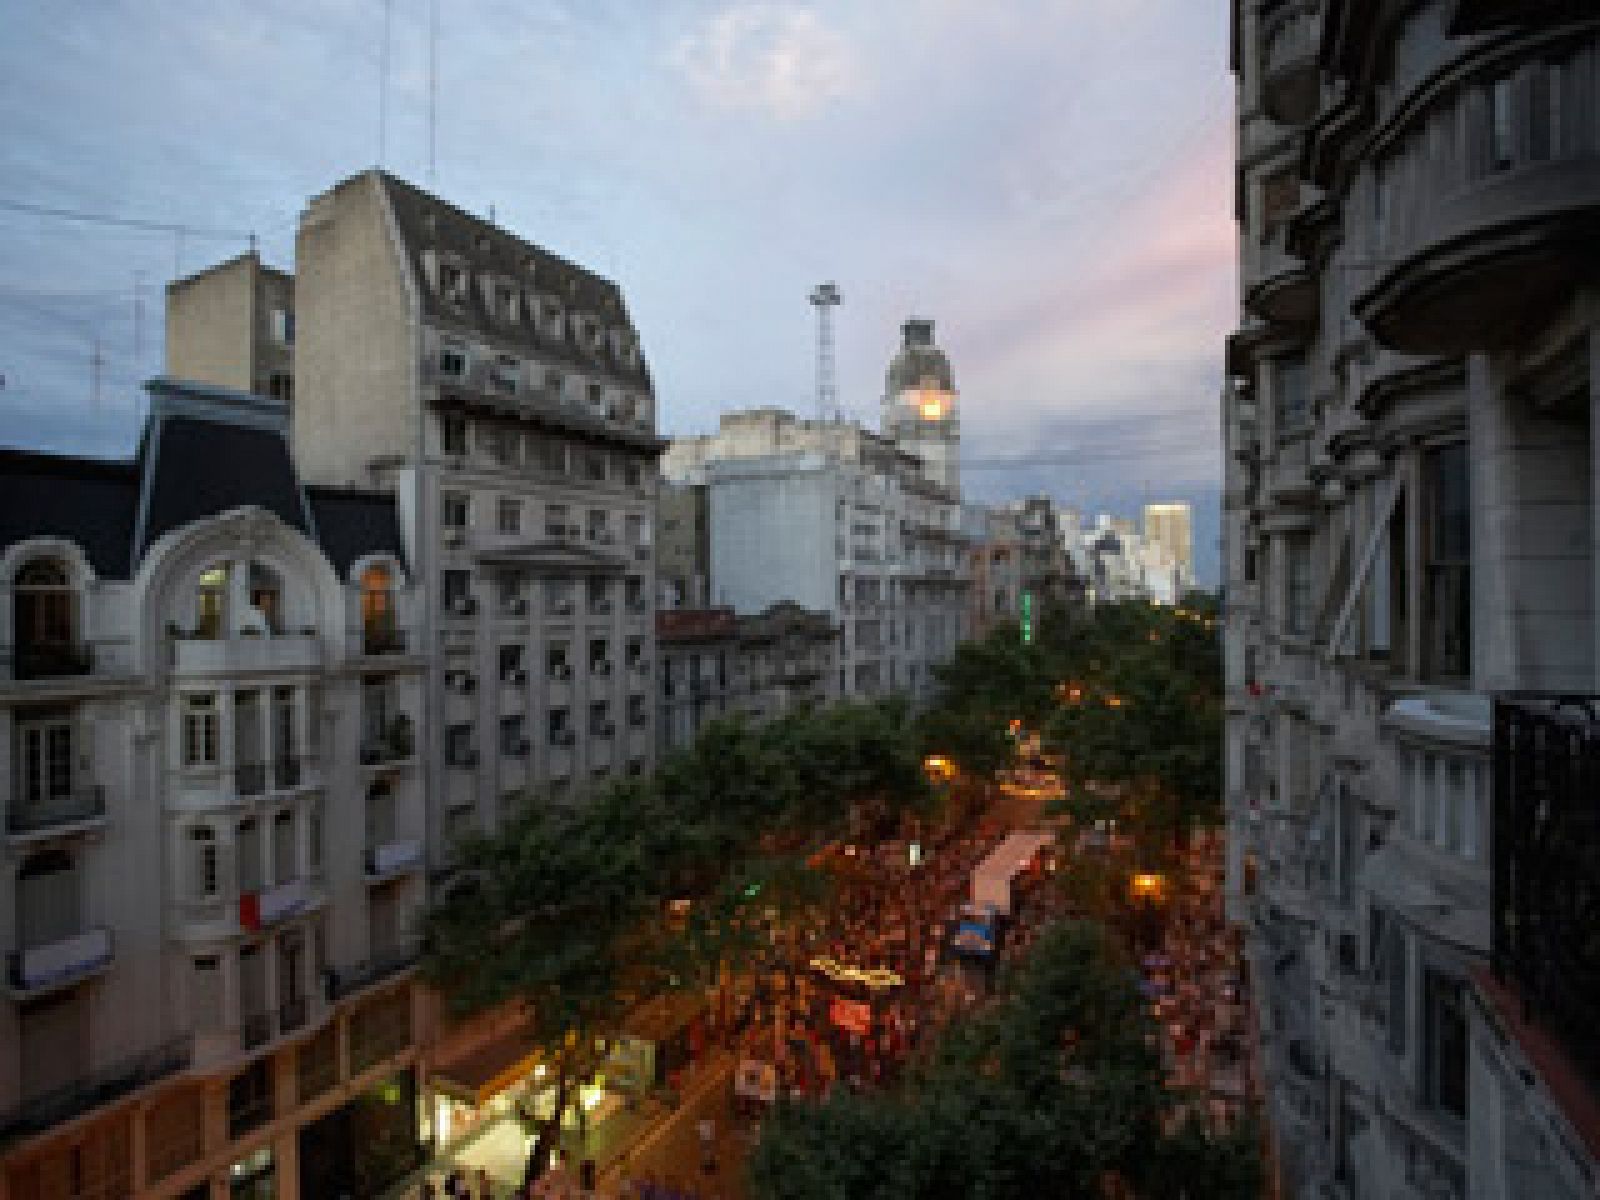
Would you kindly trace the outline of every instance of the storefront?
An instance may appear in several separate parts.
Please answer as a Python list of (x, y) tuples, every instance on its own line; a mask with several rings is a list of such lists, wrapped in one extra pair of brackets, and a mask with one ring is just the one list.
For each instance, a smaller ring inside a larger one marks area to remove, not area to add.
[(642, 1093), (668, 1084), (685, 1070), (698, 1052), (704, 1042), (704, 1024), (708, 1008), (707, 1000), (697, 992), (675, 992), (661, 994), (635, 1009), (623, 1023), (623, 1031), (616, 1041), (606, 1072), (613, 1087), (623, 1092)]
[(414, 1069), (408, 1068), (357, 1095), (336, 1110), (303, 1128), (299, 1134), (300, 1196), (378, 1196), (419, 1165), (426, 1153), (420, 1134), (422, 1123)]

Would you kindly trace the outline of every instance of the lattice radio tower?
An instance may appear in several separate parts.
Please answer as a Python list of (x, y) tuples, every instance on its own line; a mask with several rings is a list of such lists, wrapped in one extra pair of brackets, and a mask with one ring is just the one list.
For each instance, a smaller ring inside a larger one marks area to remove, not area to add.
[(830, 281), (813, 288), (809, 298), (818, 315), (817, 370), (817, 416), (819, 421), (842, 420), (842, 415), (839, 409), (836, 384), (832, 320), (832, 310), (841, 303), (841, 294), (837, 285)]

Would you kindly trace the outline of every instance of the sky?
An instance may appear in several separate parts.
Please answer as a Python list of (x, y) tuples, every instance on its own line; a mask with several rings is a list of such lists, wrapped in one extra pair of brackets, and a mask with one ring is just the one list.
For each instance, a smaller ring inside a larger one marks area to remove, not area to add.
[[(1203, 580), (1216, 580), (1223, 340), (1236, 315), (1227, 0), (173, 0), (0, 1), (0, 415), (0, 444), (126, 456), (138, 436), (140, 380), (160, 372), (163, 285), (245, 249), (254, 231), (266, 262), (292, 268), (295, 221), (307, 198), (375, 163), (621, 283), (653, 373), (665, 433), (707, 431), (723, 411), (760, 404), (815, 412), (815, 283), (835, 280), (844, 297), (835, 317), (840, 401), (846, 414), (875, 425), (885, 372), (907, 316), (931, 317), (960, 389), (965, 493), (984, 503), (1041, 491), (1087, 512), (1134, 513), (1144, 501), (1187, 500), (1196, 506), (1196, 550)], [(187, 233), (58, 219), (3, 206), (67, 210), (186, 227)], [(430, 155), (430, 41), (437, 83)]]

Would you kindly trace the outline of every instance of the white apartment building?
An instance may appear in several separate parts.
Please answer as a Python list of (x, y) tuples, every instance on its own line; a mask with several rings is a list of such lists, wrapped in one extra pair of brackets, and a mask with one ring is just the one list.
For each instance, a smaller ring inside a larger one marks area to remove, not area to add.
[(707, 491), (713, 604), (751, 615), (786, 600), (829, 618), (841, 627), (838, 694), (859, 697), (899, 690), (920, 691), (932, 682), (931, 666), (946, 660), (966, 633), (969, 577), (959, 497), (927, 478), (919, 461), (888, 440), (852, 424), (805, 422), (777, 409), (758, 409), (723, 415), (718, 433), (674, 440), (662, 462), (663, 474), (677, 482), (705, 484)]
[[(215, 270), (170, 289), (168, 342), (197, 366), (229, 358), (247, 318), (221, 319), (260, 310), (262, 329), (285, 325), (292, 335), (294, 455), (302, 475), (314, 483), (377, 488), (397, 497), (407, 552), (426, 588), (419, 619), (426, 630), (427, 712), (435, 743), (423, 757), (431, 794), (429, 868), (448, 872), (457, 835), (495, 828), (505, 810), (534, 794), (557, 800), (577, 796), (615, 775), (645, 773), (653, 764), (654, 561), (656, 408), (648, 372), (618, 286), (383, 172), (367, 171), (310, 200), (299, 225), (292, 311), (280, 319), (256, 272)], [(279, 352), (282, 345), (265, 333), (249, 344)]]
[(1279, 1178), (1287, 1196), (1576, 1200), (1600, 1195), (1600, 819), (1600, 609), (1596, 605), (1596, 419), (1600, 409), (1600, 16), (1594, 5), (1473, 0), (1235, 0), (1232, 64), (1238, 78), (1242, 323), (1227, 344), (1224, 523), (1230, 905), (1249, 931)]
[[(137, 458), (113, 463), (0, 450), (0, 810), (0, 942), (8, 952), (0, 1006), (0, 1198), (18, 1200), (301, 1195), (307, 1177), (355, 1190), (417, 1160), (416, 1104), (380, 1105), (374, 1093), (415, 1098), (411, 916), (424, 899), (423, 662), (416, 656), (418, 597), (393, 498), (366, 490), (303, 488), (291, 462), (283, 402), (215, 387), (158, 379)], [(359, 1147), (348, 1134), (358, 1112), (366, 1132)]]

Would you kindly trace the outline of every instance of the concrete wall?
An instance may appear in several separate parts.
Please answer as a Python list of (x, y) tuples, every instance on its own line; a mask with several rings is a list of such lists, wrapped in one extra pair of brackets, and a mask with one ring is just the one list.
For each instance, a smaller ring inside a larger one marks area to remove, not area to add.
[(257, 283), (260, 262), (252, 255), (244, 255), (168, 286), (166, 297), (166, 372), (174, 377), (210, 383), (242, 391), (255, 390), (253, 339), (258, 326)]
[(419, 425), (414, 388), (419, 350), (415, 307), (407, 288), (408, 276), (376, 176), (364, 173), (311, 200), (303, 215), (297, 239), (295, 389), (293, 448), (301, 476), (309, 483), (371, 485), (369, 466), (374, 459), (412, 455), (418, 452)]

